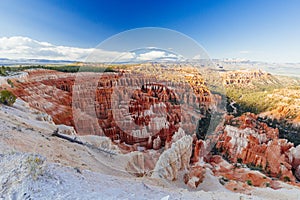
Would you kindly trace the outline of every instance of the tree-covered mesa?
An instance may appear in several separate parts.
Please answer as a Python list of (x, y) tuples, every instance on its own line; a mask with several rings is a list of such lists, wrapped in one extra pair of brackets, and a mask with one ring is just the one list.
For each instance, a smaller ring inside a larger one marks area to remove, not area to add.
[(3, 90), (1, 91), (0, 92), (0, 103), (4, 104), (5, 105), (11, 106), (15, 103), (16, 99), (16, 96), (11, 92), (7, 90)]
[(5, 76), (9, 75), (8, 74), (8, 72), (18, 72), (30, 69), (41, 69), (54, 70), (62, 72), (70, 73), (83, 72), (115, 72), (115, 69), (114, 71), (113, 66), (88, 66), (68, 65), (61, 65), (55, 66), (35, 65), (22, 66), (20, 65), (21, 66), (8, 67), (2, 66), (0, 69), (0, 75)]

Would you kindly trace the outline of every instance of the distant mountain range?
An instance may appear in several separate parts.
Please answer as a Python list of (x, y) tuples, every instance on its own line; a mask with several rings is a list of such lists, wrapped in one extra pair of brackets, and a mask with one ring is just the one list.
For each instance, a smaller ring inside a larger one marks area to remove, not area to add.
[[(227, 70), (250, 69), (261, 69), (267, 72), (271, 73), (275, 75), (284, 75), (289, 76), (300, 77), (300, 63), (271, 63), (255, 61), (250, 61), (240, 60), (242, 61), (234, 60), (211, 59), (215, 66), (221, 69)], [(24, 58), (16, 59), (0, 58), (0, 66), (3, 65), (7, 66), (8, 65), (36, 65), (41, 64), (39, 65), (54, 64), (68, 64), (77, 62), (79, 61), (73, 60), (62, 60), (40, 59), (26, 59)], [(202, 63), (199, 59), (191, 59), (179, 61), (173, 60), (168, 60), (162, 59), (160, 60), (155, 60), (155, 62), (175, 62), (190, 63), (194, 64), (199, 62)], [(121, 62), (123, 61), (117, 62), (115, 61), (116, 64), (125, 64), (131, 62)], [(145, 60), (146, 63), (150, 61)], [(134, 62), (139, 64), (141, 62)]]

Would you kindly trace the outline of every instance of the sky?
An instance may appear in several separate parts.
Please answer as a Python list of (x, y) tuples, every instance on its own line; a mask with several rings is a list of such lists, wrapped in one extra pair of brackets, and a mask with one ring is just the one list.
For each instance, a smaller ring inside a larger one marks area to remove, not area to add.
[(114, 35), (127, 30), (144, 27), (160, 27), (174, 30), (182, 33), (193, 39), (203, 47), (211, 58), (238, 58), (271, 62), (300, 62), (300, 0), (208, 0), (188, 1), (166, 0), (162, 1), (146, 0), (118, 0), (87, 1), (75, 0), (25, 0), (0, 0), (0, 58), (7, 57), (11, 58), (18, 57), (34, 57), (45, 58), (49, 52), (57, 54), (55, 58), (82, 59), (86, 56), (101, 42)]

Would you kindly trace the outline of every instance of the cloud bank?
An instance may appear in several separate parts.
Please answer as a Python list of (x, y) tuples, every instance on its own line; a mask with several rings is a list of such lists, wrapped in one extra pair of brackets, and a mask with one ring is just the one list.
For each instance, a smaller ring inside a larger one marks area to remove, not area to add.
[(0, 58), (17, 59), (36, 59), (59, 60), (79, 61), (98, 62), (142, 62), (164, 60), (164, 61), (171, 60), (182, 60), (182, 56), (177, 55), (163, 50), (152, 48), (148, 48), (146, 52), (127, 52), (109, 51), (98, 48), (83, 48), (64, 46), (60, 46), (45, 42), (38, 41), (27, 37), (17, 36), (12, 37), (0, 37)]
[(27, 37), (15, 36), (13, 37), (4, 37), (0, 38), (0, 58), (17, 59), (22, 59), (20, 58), (29, 59), (38, 59), (61, 60), (74, 60), (83, 61), (90, 53), (95, 50), (91, 48), (82, 48), (63, 46), (57, 46), (47, 42), (41, 42)]
[(136, 60), (143, 61), (160, 60), (180, 60), (181, 58), (181, 57), (175, 54), (159, 50), (151, 50), (151, 51), (144, 53), (139, 54), (136, 58)]

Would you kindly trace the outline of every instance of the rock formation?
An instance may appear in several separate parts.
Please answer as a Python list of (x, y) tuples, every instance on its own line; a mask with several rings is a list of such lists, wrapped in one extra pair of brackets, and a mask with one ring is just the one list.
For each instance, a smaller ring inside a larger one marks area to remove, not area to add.
[(178, 179), (178, 175), (179, 171), (183, 170), (187, 170), (189, 167), (190, 158), (192, 153), (192, 137), (190, 136), (185, 136), (180, 139), (174, 143), (172, 144), (171, 148), (168, 149), (164, 151), (157, 162), (153, 171), (152, 177), (157, 178), (164, 178), (171, 181), (176, 180)]
[(189, 172), (184, 175), (184, 183), (188, 185), (191, 188), (196, 189), (203, 181), (204, 180), (205, 168), (200, 166), (192, 166)]
[(268, 110), (259, 115), (263, 118), (268, 117), (272, 119), (276, 119), (278, 122), (284, 119), (294, 125), (299, 127), (300, 123), (300, 108), (299, 106), (300, 102), (299, 100), (300, 92), (299, 88), (295, 87), (286, 87), (288, 88), (284, 88), (276, 89), (266, 95), (265, 102), (270, 104), (271, 105)]
[(234, 70), (236, 71), (231, 71), (223, 73), (222, 76), (223, 80), (223, 84), (227, 86), (231, 85), (240, 86), (238, 87), (245, 86), (254, 86), (253, 83), (255, 81), (261, 81), (261, 80), (265, 83), (269, 83), (274, 84), (278, 83), (278, 80), (270, 74), (266, 72), (259, 70)]
[[(178, 131), (178, 127), (182, 127), (186, 134), (191, 134), (195, 133), (197, 121), (206, 115), (206, 111), (211, 103), (211, 95), (200, 76), (185, 75), (184, 82), (170, 82), (163, 84), (153, 76), (145, 74), (125, 73), (105, 73), (101, 74), (85, 72), (81, 72), (76, 74), (59, 72), (48, 70), (29, 70), (26, 81), (20, 82), (16, 82), (15, 87), (11, 89), (14, 94), (30, 104), (33, 107), (48, 114), (52, 117), (55, 124), (62, 124), (75, 127), (76, 132), (80, 135), (94, 135), (107, 136), (113, 140), (120, 144), (124, 142), (130, 145), (136, 144), (139, 146), (158, 149), (166, 145), (167, 142), (170, 147), (173, 134)], [(44, 116), (40, 116), (40, 120), (46, 120)]]
[(234, 163), (242, 163), (247, 164), (250, 168), (254, 168), (259, 170), (270, 176), (278, 178), (282, 180), (288, 180), (294, 182), (295, 178), (292, 172), (292, 162), (288, 159), (291, 158), (290, 154), (293, 144), (288, 142), (286, 139), (278, 139), (278, 130), (269, 127), (265, 124), (257, 121), (257, 117), (252, 114), (247, 114), (237, 118), (232, 118), (227, 121), (227, 125), (225, 126), (224, 131), (219, 137), (216, 147), (227, 159)]
[(70, 136), (75, 136), (77, 135), (75, 130), (72, 126), (68, 126), (61, 124), (63, 125), (57, 125), (57, 133), (61, 134), (72, 135)]
[(77, 136), (79, 140), (83, 142), (84, 143), (88, 143), (98, 148), (106, 150), (110, 152), (117, 153), (121, 153), (121, 152), (118, 146), (114, 144), (113, 143), (109, 138), (104, 136), (90, 135), (87, 135), (83, 136)]
[[(195, 75), (182, 71), (182, 76), (185, 82), (177, 81), (165, 83), (152, 76), (141, 73), (109, 73), (99, 74), (82, 72), (75, 75), (46, 70), (29, 70), (25, 81), (15, 83), (15, 87), (11, 89), (15, 94), (39, 110), (48, 113), (36, 115), (38, 120), (51, 122), (51, 118), (57, 125), (58, 131), (63, 134), (74, 135), (83, 141), (102, 149), (116, 152), (122, 162), (122, 169), (136, 176), (142, 176), (150, 174), (156, 178), (164, 178), (168, 180), (176, 180), (183, 175), (183, 180), (190, 188), (197, 188), (205, 178), (205, 173), (210, 170), (223, 181), (228, 189), (244, 192), (242, 188), (247, 189), (251, 186), (279, 188), (278, 182), (271, 179), (278, 179), (294, 184), (296, 179), (300, 177), (300, 146), (295, 147), (285, 139), (279, 139), (278, 129), (270, 127), (266, 124), (259, 121), (256, 115), (248, 113), (240, 117), (226, 116), (224, 128), (220, 128), (220, 134), (217, 139), (215, 153), (221, 155), (214, 155), (208, 152), (209, 146), (213, 143), (212, 139), (208, 140), (196, 138), (196, 125), (199, 119), (208, 118), (211, 104), (213, 103), (212, 95), (205, 85), (199, 74)], [(250, 84), (252, 78), (263, 78), (270, 76), (259, 71), (244, 75), (234, 74), (229, 76), (228, 84)], [(69, 127), (70, 125), (75, 127), (77, 134), (74, 129)], [(171, 79), (175, 77), (167, 77)]]
[(152, 150), (148, 150), (143, 152), (135, 151), (124, 155), (120, 155), (126, 164), (125, 166), (125, 170), (129, 173), (135, 176), (140, 177), (145, 176), (149, 176), (153, 170), (160, 156), (160, 155), (159, 151)]

